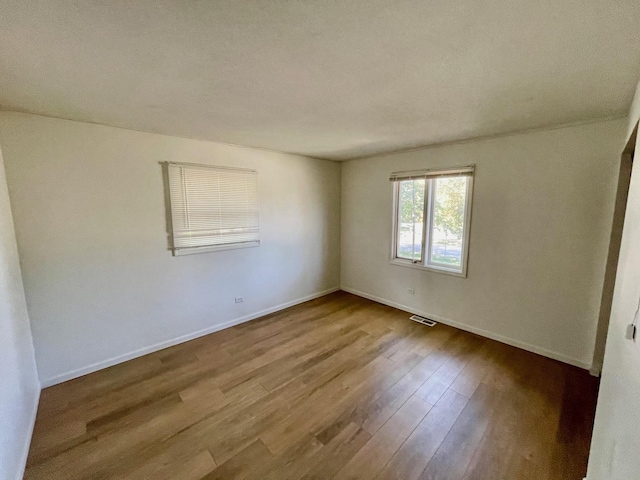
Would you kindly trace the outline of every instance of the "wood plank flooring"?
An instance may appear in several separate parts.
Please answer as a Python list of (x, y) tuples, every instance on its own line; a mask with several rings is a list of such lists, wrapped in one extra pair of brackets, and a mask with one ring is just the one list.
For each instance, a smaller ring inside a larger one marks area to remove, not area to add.
[(274, 480), (315, 479), (581, 480), (585, 473), (598, 382), (582, 370), (443, 325), (429, 328), (410, 321), (406, 313), (343, 292), (340, 292), (43, 390), (25, 478), (54, 480), (109, 479), (199, 480), (204, 479)]

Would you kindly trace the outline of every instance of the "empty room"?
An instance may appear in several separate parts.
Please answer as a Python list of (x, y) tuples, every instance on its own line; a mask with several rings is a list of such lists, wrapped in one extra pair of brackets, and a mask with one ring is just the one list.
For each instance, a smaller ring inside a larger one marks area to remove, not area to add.
[(531, 2), (499, 0), (245, 1), (146, 0), (122, 1), (0, 0), (0, 480), (640, 480), (640, 172), (634, 162), (640, 113), (640, 3), (636, 0)]

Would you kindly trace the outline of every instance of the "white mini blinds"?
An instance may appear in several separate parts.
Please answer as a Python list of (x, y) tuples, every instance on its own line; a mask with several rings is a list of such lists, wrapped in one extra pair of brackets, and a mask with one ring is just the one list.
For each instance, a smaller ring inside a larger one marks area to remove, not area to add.
[(245, 247), (258, 246), (260, 241), (260, 235), (257, 184), (257, 171), (253, 170), (190, 164), (168, 163), (169, 190), (172, 231), (172, 246), (175, 255)]

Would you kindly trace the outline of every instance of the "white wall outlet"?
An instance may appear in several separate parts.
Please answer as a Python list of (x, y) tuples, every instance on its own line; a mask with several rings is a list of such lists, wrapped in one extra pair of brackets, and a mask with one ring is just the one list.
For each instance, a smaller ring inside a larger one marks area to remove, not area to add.
[(239, 303), (243, 303), (243, 297), (236, 297), (235, 299), (235, 303), (237, 304)]
[(415, 290), (413, 288), (409, 288), (407, 289), (408, 293), (413, 294), (415, 293)]

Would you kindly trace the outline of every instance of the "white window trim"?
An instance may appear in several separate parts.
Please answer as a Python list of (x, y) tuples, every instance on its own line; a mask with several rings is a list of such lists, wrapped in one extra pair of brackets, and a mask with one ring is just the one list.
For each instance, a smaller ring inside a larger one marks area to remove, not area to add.
[(393, 228), (389, 263), (393, 265), (431, 271), (435, 272), (463, 278), (467, 278), (468, 274), (468, 262), (472, 212), (473, 194), (474, 175), (468, 176), (465, 210), (464, 215), (465, 219), (463, 237), (464, 250), (463, 251), (461, 269), (452, 269), (443, 265), (433, 264), (429, 264), (427, 256), (431, 257), (431, 239), (432, 233), (430, 228), (433, 209), (433, 188), (429, 188), (425, 195), (425, 210), (426, 216), (423, 226), (422, 261), (413, 261), (396, 257), (397, 248), (398, 228), (399, 186), (399, 181), (393, 181), (393, 205), (392, 222)]

